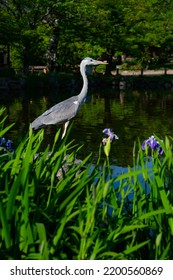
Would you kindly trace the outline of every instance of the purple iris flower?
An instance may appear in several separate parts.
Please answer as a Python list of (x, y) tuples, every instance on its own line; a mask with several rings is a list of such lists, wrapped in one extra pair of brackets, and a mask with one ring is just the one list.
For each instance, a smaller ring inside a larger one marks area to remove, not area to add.
[(116, 139), (119, 139), (117, 135), (115, 134), (114, 133), (112, 128), (106, 128), (102, 131), (107, 139), (108, 138), (110, 137), (110, 142), (111, 142)]
[(7, 142), (5, 138), (0, 138), (0, 147), (2, 147), (4, 151), (7, 150), (11, 152), (14, 152), (14, 148), (12, 140), (7, 140)]
[(163, 150), (159, 143), (154, 136), (151, 136), (142, 143), (142, 150), (146, 150), (145, 149), (148, 144), (152, 150), (158, 150), (158, 152), (161, 156), (163, 154)]
[(5, 138), (0, 138), (0, 146), (3, 146), (6, 142)]
[(14, 152), (14, 149), (12, 140), (7, 140), (6, 145), (7, 149), (11, 152)]

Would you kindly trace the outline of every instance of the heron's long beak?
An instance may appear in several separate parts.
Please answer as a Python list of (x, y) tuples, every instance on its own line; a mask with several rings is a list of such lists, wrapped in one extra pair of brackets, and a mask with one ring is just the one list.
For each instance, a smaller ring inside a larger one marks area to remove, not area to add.
[(95, 60), (94, 64), (95, 62), (95, 65), (99, 65), (104, 64), (104, 65), (108, 64), (107, 61), (101, 61)]

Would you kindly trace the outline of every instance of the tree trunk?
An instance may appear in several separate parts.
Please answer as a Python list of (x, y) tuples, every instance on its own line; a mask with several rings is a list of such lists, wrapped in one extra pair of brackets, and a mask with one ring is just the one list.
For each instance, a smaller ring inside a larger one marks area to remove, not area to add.
[(47, 67), (49, 72), (53, 72), (57, 70), (57, 61), (56, 63), (57, 57), (58, 41), (59, 28), (57, 27), (55, 27), (53, 31), (53, 35), (50, 39), (49, 46), (47, 54)]
[(106, 66), (106, 68), (105, 75), (106, 75), (110, 76), (111, 74), (112, 69), (113, 71), (112, 67), (113, 61), (114, 50), (113, 49), (109, 49), (108, 51), (107, 49), (106, 59), (108, 63)]
[(29, 72), (29, 50), (27, 46), (24, 46), (23, 55), (23, 73), (26, 74)]

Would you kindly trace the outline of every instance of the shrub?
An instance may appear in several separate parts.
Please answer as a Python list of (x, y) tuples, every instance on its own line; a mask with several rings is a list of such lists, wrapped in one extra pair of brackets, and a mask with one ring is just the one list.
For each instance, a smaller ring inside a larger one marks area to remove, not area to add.
[[(0, 156), (0, 259), (7, 259), (131, 259), (172, 259), (173, 214), (172, 207), (173, 196), (172, 185), (173, 174), (172, 145), (172, 138), (166, 137), (164, 142), (157, 139), (164, 151), (164, 155), (159, 155), (157, 151), (148, 156), (149, 151), (141, 149), (141, 143), (134, 145), (134, 168), (128, 168), (128, 172), (117, 177), (112, 174), (109, 162), (109, 155), (112, 143), (108, 140), (109, 149), (100, 146), (100, 152), (107, 150), (104, 166), (100, 166), (99, 158), (93, 168), (90, 155), (76, 165), (75, 160), (80, 147), (75, 146), (72, 142), (68, 143), (68, 133), (62, 141), (58, 130), (53, 144), (42, 151), (42, 143), (44, 139), (44, 131), (41, 130), (35, 134), (31, 129), (20, 144), (16, 147), (14, 152), (5, 151)], [(1, 136), (5, 134), (8, 129), (1, 126)], [(61, 170), (62, 177), (57, 177), (58, 170)], [(1, 125), (5, 122), (4, 118)]]

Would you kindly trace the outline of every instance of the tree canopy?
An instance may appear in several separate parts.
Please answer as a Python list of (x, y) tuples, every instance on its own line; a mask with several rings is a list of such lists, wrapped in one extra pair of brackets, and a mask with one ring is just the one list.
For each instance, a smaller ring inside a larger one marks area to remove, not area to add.
[(91, 1), (83, 0), (61, 0), (57, 1), (51, 0), (2, 0), (0, 4), (0, 47), (6, 46), (10, 46), (10, 56), (13, 68), (21, 67), (27, 70), (29, 65), (47, 64), (51, 67), (59, 69), (63, 68), (68, 63), (76, 65), (84, 56), (105, 57), (111, 63), (113, 57), (123, 54), (135, 57), (139, 60), (144, 61), (146, 65), (154, 55), (171, 55), (173, 44), (173, 1), (169, 0), (95, 0)]

